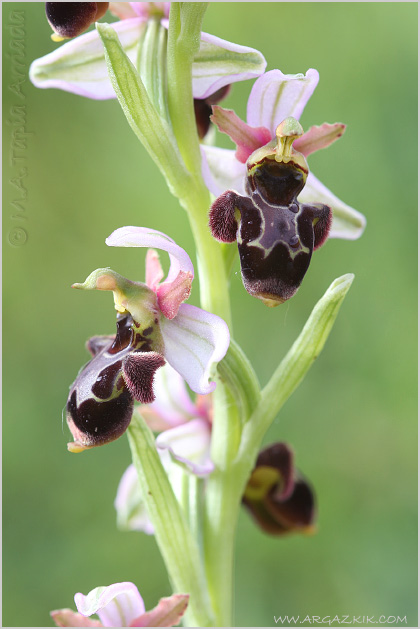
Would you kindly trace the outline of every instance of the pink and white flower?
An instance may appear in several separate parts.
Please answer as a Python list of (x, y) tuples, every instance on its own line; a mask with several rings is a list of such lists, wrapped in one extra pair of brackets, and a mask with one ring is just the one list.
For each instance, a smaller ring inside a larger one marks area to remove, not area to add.
[[(169, 597), (160, 599), (158, 605), (150, 611), (146, 612), (143, 600), (136, 586), (130, 582), (123, 582), (104, 587), (97, 587), (86, 595), (78, 592), (74, 598), (78, 612), (68, 609), (63, 609), (52, 611), (51, 616), (58, 627), (157, 627), (162, 626), (169, 627), (178, 625), (188, 605), (189, 594), (175, 594)], [(99, 617), (99, 621), (89, 617), (95, 614)]]
[[(291, 116), (298, 121), (319, 80), (319, 75), (316, 69), (309, 69), (306, 74), (286, 75), (279, 70), (272, 70), (259, 77), (252, 88), (247, 106), (247, 123), (240, 120), (233, 111), (214, 106), (212, 119), (220, 131), (230, 136), (237, 146), (236, 151), (223, 148), (201, 145), (203, 159), (202, 171), (207, 187), (217, 198), (227, 190), (233, 190), (241, 195), (245, 195), (246, 161), (255, 150), (267, 144), (276, 137), (276, 128), (285, 119)], [(366, 221), (363, 215), (340, 200), (315, 177), (310, 171), (305, 185), (297, 200), (307, 204), (320, 203), (330, 206), (333, 214), (333, 220), (329, 237), (355, 239), (363, 233)], [(328, 146), (342, 136), (345, 130), (345, 125), (341, 123), (330, 124), (325, 123), (320, 126), (313, 126), (293, 143), (293, 147), (306, 157), (312, 153)]]

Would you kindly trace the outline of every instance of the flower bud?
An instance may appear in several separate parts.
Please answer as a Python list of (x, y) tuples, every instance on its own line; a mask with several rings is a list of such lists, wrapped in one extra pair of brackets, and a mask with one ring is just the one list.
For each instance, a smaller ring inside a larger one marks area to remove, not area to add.
[(255, 467), (248, 482), (243, 498), (243, 503), (259, 526), (266, 532), (273, 535), (282, 535), (289, 532), (312, 532), (315, 515), (315, 503), (313, 491), (307, 482), (296, 475), (293, 462), (293, 453), (287, 445), (282, 443), (277, 443), (268, 447), (259, 454)]
[(46, 2), (46, 13), (47, 19), (56, 36), (52, 36), (54, 40), (68, 39), (73, 38), (83, 33), (92, 24), (102, 17), (108, 9), (109, 2)]

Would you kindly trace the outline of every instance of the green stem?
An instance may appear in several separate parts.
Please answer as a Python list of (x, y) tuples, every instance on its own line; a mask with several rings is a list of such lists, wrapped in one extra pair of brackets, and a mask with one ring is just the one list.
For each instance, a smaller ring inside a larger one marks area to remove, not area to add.
[(202, 22), (208, 3), (186, 2), (171, 2), (168, 38), (168, 101), (173, 130), (178, 143), (179, 149), (187, 169), (192, 173), (201, 177), (200, 172), (201, 157), (197, 134), (192, 91), (192, 65), (194, 58), (200, 47), (201, 31)]
[(174, 494), (167, 475), (162, 465), (155, 446), (153, 434), (140, 416), (134, 415), (128, 430), (128, 436), (134, 464), (136, 468), (149, 516), (154, 526), (156, 539), (166, 566), (175, 592), (190, 594), (188, 613), (189, 626), (212, 626), (213, 622), (210, 604), (198, 546), (190, 531), (186, 519)]

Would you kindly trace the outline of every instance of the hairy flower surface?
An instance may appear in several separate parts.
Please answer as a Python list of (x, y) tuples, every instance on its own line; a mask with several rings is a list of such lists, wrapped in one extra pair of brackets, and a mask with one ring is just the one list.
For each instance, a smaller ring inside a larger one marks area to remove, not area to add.
[(67, 420), (75, 442), (68, 445), (73, 453), (117, 439), (127, 429), (132, 416), (134, 400), (150, 404), (154, 399), (153, 383), (155, 372), (167, 362), (186, 380), (192, 390), (201, 394), (209, 394), (217, 384), (209, 381), (212, 365), (223, 358), (229, 346), (229, 331), (225, 322), (219, 317), (194, 306), (182, 303), (189, 297), (194, 273), (191, 261), (186, 252), (167, 236), (155, 230), (137, 227), (124, 227), (113, 232), (106, 242), (111, 246), (157, 247), (169, 253), (171, 264), (167, 278), (162, 283), (163, 273), (156, 250), (148, 250), (146, 265), (146, 284), (127, 280), (110, 269), (99, 269), (93, 272), (83, 284), (75, 284), (74, 288), (108, 290), (114, 293), (115, 308), (118, 312), (116, 336), (94, 337), (87, 342), (93, 359), (81, 370), (71, 388), (67, 405)]
[[(276, 138), (276, 130), (279, 124), (288, 117), (299, 119), (319, 80), (319, 73), (311, 68), (306, 74), (286, 75), (279, 70), (269, 71), (257, 79), (251, 91), (247, 106), (247, 124), (239, 119), (233, 111), (214, 106), (212, 119), (221, 131), (229, 135), (237, 146), (237, 151), (202, 145), (203, 162), (202, 169), (207, 188), (217, 197), (228, 190), (232, 190), (241, 195), (246, 195), (246, 162), (252, 153)], [(329, 237), (352, 239), (358, 238), (362, 234), (366, 222), (364, 216), (340, 200), (315, 177), (310, 171), (305, 184), (299, 194), (298, 201), (309, 204), (320, 203), (331, 207), (333, 218)], [(330, 124), (325, 123), (320, 126), (314, 126), (293, 142), (293, 148), (305, 157), (318, 150), (327, 147), (344, 133), (345, 125), (341, 123)]]
[[(176, 467), (181, 466), (186, 472), (201, 477), (206, 477), (215, 469), (210, 457), (211, 431), (211, 404), (210, 397), (198, 395), (194, 403), (190, 398), (184, 379), (167, 363), (163, 368), (156, 373), (154, 389), (156, 397), (153, 403), (140, 407), (139, 411), (151, 429), (160, 433), (155, 442), (162, 463), (171, 481), (175, 484), (180, 475), (176, 473)], [(124, 473), (120, 481), (114, 505), (117, 512), (117, 525), (122, 530), (142, 531), (150, 535), (154, 533), (153, 525), (148, 518), (134, 465), (130, 465)], [(171, 473), (175, 467), (175, 474)]]
[[(111, 99), (116, 97), (114, 89), (109, 78), (102, 42), (96, 30), (84, 34), (71, 41), (64, 44), (56, 50), (34, 61), (30, 68), (30, 79), (37, 88), (56, 88), (94, 99)], [(266, 61), (260, 52), (252, 48), (235, 44), (203, 32), (201, 36), (201, 44), (192, 67), (193, 93), (194, 99), (206, 99), (222, 88), (235, 82), (258, 77), (265, 71)], [(168, 26), (169, 3), (149, 3), (143, 2), (133, 3), (110, 3), (110, 10), (121, 19), (112, 25), (126, 54), (137, 69), (141, 56), (140, 52), (148, 25), (152, 21), (160, 20), (163, 26)]]
[[(175, 594), (169, 597), (160, 599), (158, 605), (150, 611), (146, 612), (143, 600), (136, 586), (130, 582), (123, 582), (104, 587), (97, 587), (86, 595), (77, 592), (74, 598), (78, 613), (70, 609), (52, 610), (51, 615), (57, 626), (62, 627), (66, 626), (77, 627), (91, 626), (100, 627), (156, 627), (163, 626), (170, 627), (178, 624), (186, 610), (189, 598), (189, 594)], [(89, 619), (93, 614), (97, 614), (100, 621)]]

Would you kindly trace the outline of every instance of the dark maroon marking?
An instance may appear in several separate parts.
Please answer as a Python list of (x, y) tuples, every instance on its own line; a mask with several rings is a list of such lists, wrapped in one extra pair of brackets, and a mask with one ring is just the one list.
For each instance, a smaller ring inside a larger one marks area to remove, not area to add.
[(251, 191), (258, 192), (269, 204), (286, 206), (293, 202), (305, 185), (304, 175), (302, 171), (294, 166), (291, 161), (287, 164), (279, 163), (274, 160), (265, 159), (256, 168), (249, 172), (248, 179)]
[(127, 348), (133, 344), (134, 336), (133, 327), (133, 321), (130, 315), (125, 315), (123, 316), (119, 315), (117, 322), (117, 333), (114, 342), (108, 350), (109, 354), (115, 354), (120, 352)]
[(108, 365), (98, 373), (96, 380), (92, 386), (91, 390), (94, 396), (104, 400), (111, 397), (118, 377), (120, 375), (122, 364), (122, 360), (118, 360)]
[(154, 330), (153, 326), (151, 326), (147, 328), (143, 331), (143, 335), (146, 336), (150, 335), (153, 331)]
[[(67, 421), (71, 430), (84, 445), (99, 445), (114, 440), (123, 434), (127, 428), (131, 419), (133, 407), (133, 399), (129, 391), (125, 388), (121, 395), (111, 400), (103, 402), (99, 402), (92, 398), (87, 399), (79, 405), (77, 405), (77, 394), (74, 389), (67, 404)], [(72, 430), (72, 425), (76, 430)]]

